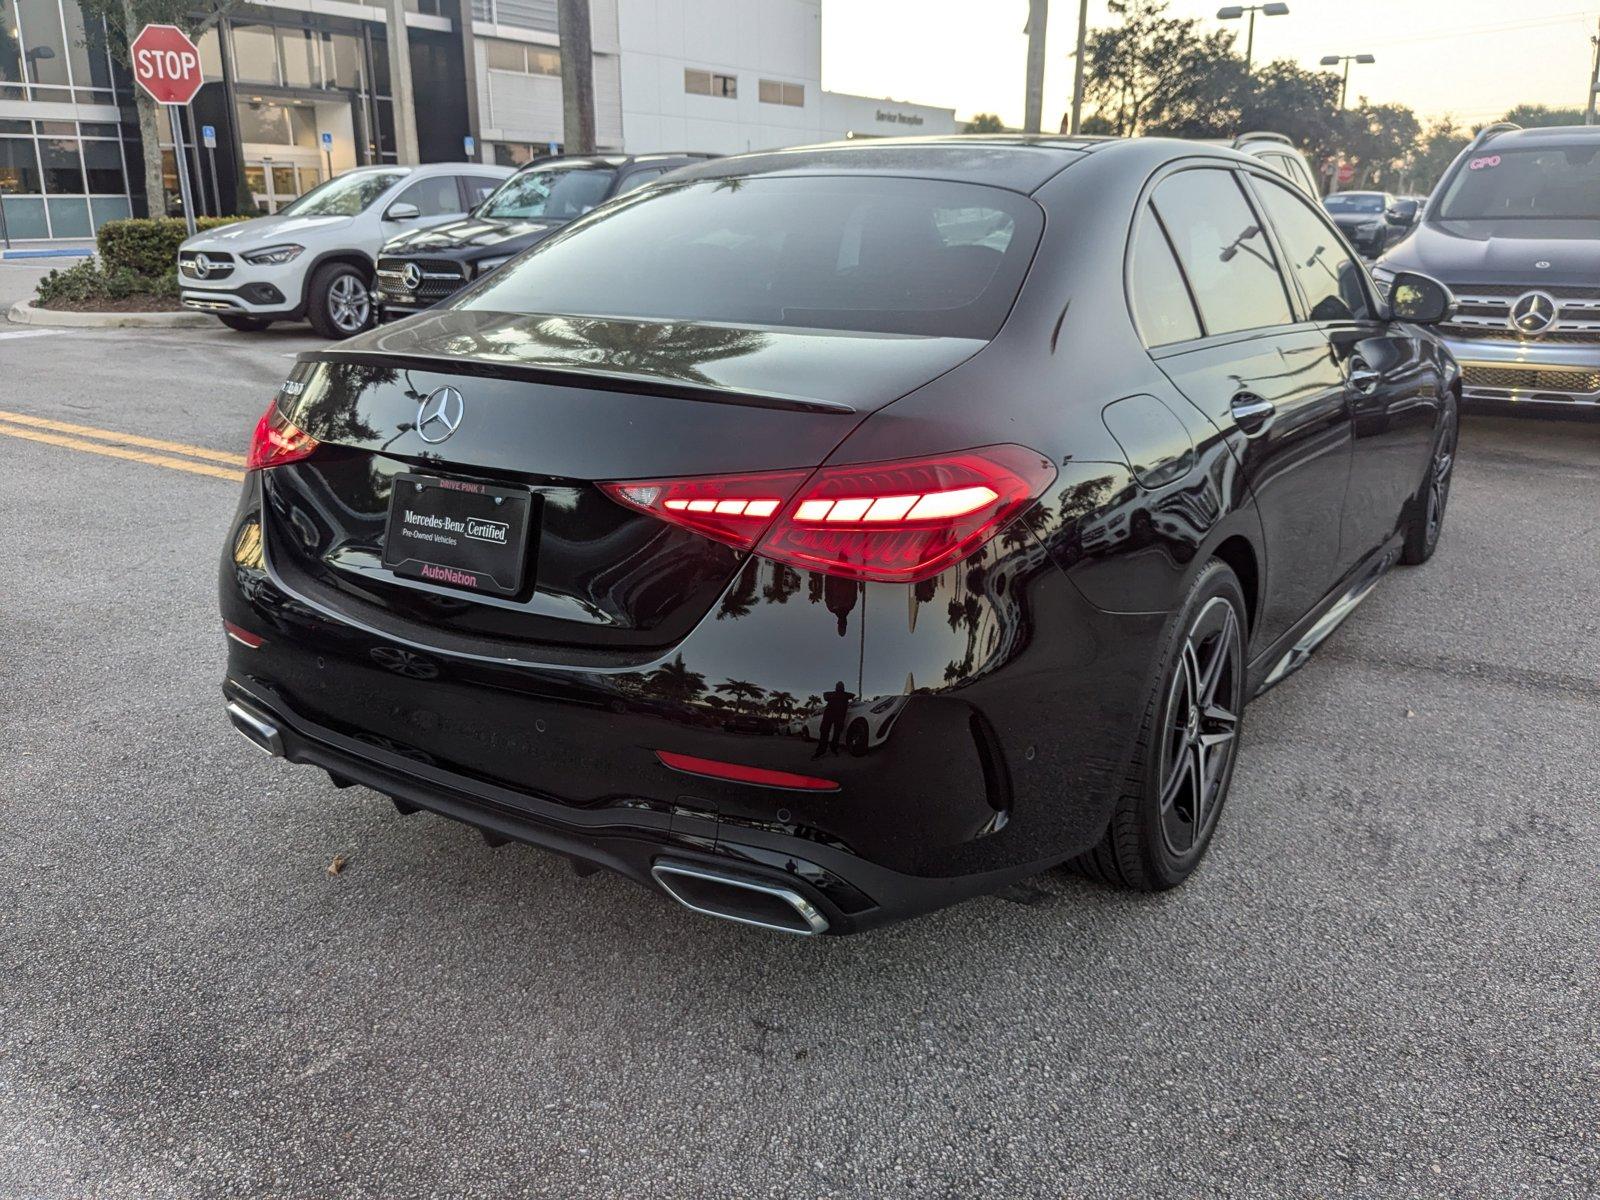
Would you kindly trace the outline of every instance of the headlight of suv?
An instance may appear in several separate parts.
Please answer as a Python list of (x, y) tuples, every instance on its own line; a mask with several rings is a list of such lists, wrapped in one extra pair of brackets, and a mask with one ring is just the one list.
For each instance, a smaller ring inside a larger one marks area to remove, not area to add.
[(303, 252), (304, 247), (297, 244), (283, 244), (241, 254), (241, 258), (246, 262), (257, 265), (279, 265), (287, 263), (295, 259)]
[(509, 261), (512, 255), (496, 257), (480, 260), (475, 264), (474, 277), (479, 279)]

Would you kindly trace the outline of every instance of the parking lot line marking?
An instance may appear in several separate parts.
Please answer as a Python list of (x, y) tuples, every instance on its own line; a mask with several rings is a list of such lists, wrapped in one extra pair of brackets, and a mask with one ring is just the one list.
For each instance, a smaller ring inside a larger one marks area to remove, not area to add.
[(36, 337), (56, 336), (64, 331), (52, 329), (19, 330), (18, 331), (0, 332), (0, 340)]
[(57, 446), (192, 473), (241, 482), (245, 476), (245, 472), (220, 466), (60, 435), (9, 424), (0, 419), (0, 435), (16, 437)]
[(166, 451), (241, 467), (247, 462), (243, 455), (117, 431), (0, 410), (0, 421), (52, 430), (56, 432), (138, 446), (153, 450)]

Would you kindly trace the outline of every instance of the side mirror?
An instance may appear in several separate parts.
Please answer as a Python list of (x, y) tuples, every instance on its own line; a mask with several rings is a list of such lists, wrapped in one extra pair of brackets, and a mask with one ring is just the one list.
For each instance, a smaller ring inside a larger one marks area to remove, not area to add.
[(1385, 217), (1388, 222), (1392, 224), (1402, 224), (1406, 222), (1406, 215), (1397, 207), (1390, 207), (1385, 210)]
[(1428, 276), (1419, 273), (1402, 271), (1395, 276), (1391, 284), (1389, 300), (1390, 315), (1392, 319), (1418, 324), (1435, 324), (1449, 320), (1456, 311), (1456, 298), (1444, 284)]
[(396, 202), (390, 206), (384, 215), (384, 219), (390, 221), (404, 221), (417, 219), (420, 215), (420, 209), (414, 204), (402, 202)]

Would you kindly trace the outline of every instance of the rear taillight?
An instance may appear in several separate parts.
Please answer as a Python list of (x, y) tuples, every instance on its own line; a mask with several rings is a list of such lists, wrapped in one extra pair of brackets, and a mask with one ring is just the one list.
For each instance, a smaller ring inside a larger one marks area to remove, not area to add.
[(247, 470), (264, 469), (283, 465), (307, 458), (316, 450), (319, 444), (317, 440), (290, 422), (283, 414), (274, 401), (259, 420), (253, 435), (246, 463)]
[(599, 484), (605, 492), (623, 504), (742, 549), (750, 549), (810, 472), (800, 470), (739, 475)]
[(898, 461), (821, 467), (817, 471), (601, 484), (616, 499), (666, 520), (796, 567), (859, 580), (914, 582), (935, 574), (976, 551), (1045, 490), (1057, 475), (1053, 464), (1041, 454), (1014, 444)]

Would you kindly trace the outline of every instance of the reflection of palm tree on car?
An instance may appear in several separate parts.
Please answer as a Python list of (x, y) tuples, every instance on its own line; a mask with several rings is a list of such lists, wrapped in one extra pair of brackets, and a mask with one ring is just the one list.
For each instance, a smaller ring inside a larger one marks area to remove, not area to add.
[(654, 669), (649, 675), (650, 684), (659, 692), (679, 701), (692, 701), (702, 696), (706, 690), (706, 681), (704, 675), (687, 668), (680, 654), (672, 660)]
[(745, 712), (749, 703), (766, 695), (766, 689), (752, 683), (740, 680), (729, 679), (715, 686), (715, 690), (732, 698), (737, 711)]

